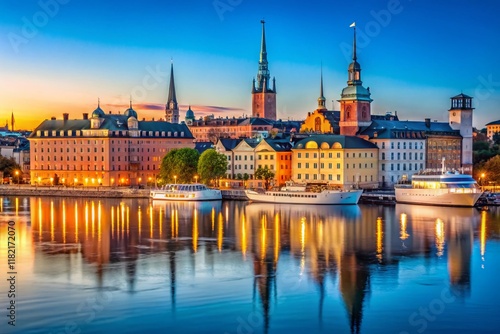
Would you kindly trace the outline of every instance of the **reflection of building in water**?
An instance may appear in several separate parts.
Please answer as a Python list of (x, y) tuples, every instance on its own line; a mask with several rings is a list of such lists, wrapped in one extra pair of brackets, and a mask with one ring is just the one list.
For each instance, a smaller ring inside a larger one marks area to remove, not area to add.
[(471, 258), (474, 233), (473, 230), (479, 221), (480, 215), (475, 208), (449, 208), (414, 205), (404, 205), (398, 204), (396, 207), (396, 216), (401, 217), (401, 220), (407, 220), (408, 227), (411, 226), (412, 234), (411, 238), (412, 252), (417, 252), (435, 253), (429, 255), (444, 256), (447, 252), (449, 277), (452, 288), (460, 290), (461, 292), (470, 290), (471, 264)]
[(263, 222), (275, 221), (272, 231), (277, 228), (288, 229), (288, 233), (281, 233), (282, 238), (281, 245), (289, 244), (290, 252), (299, 263), (301, 272), (309, 272), (319, 289), (319, 314), (321, 320), (323, 302), (325, 295), (325, 281), (329, 275), (334, 281), (338, 269), (339, 279), (339, 287), (349, 318), (350, 325), (353, 332), (359, 332), (361, 323), (363, 303), (366, 293), (369, 289), (369, 264), (375, 256), (377, 247), (377, 238), (376, 231), (377, 209), (368, 209), (363, 218), (368, 220), (372, 219), (375, 224), (362, 224), (359, 206), (316, 206), (312, 210), (310, 206), (262, 204), (248, 204), (246, 212), (247, 221), (252, 227), (262, 226)]

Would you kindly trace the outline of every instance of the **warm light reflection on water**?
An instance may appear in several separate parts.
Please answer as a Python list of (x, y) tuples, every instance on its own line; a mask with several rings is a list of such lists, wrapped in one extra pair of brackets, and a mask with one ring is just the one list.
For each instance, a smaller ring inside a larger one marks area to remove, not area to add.
[[(149, 202), (145, 200), (105, 200), (60, 198), (3, 198), (1, 205), (2, 222), (12, 215), (18, 222), (19, 269), (23, 278), (23, 301), (30, 312), (23, 313), (25, 330), (40, 328), (55, 332), (64, 328), (64, 321), (75, 319), (83, 331), (96, 332), (110, 329), (131, 332), (138, 329), (133, 321), (123, 315), (138, 312), (151, 318), (142, 330), (169, 329), (175, 332), (238, 332), (238, 317), (244, 319), (255, 310), (262, 316), (255, 332), (292, 332), (306, 323), (309, 332), (413, 332), (417, 331), (406, 319), (422, 305), (428, 305), (443, 289), (459, 296), (461, 302), (446, 305), (465, 329), (468, 321), (477, 324), (477, 319), (470, 319), (470, 308), (478, 307), (486, 317), (499, 312), (497, 291), (485, 288), (497, 280), (499, 269), (495, 266), (483, 267), (487, 241), (489, 262), (499, 261), (500, 211), (479, 212), (475, 209), (397, 205), (393, 207), (369, 206), (328, 206), (280, 205), (237, 202)], [(76, 310), (81, 301), (94, 298), (103, 289), (111, 295), (94, 322), (88, 324), (78, 318)], [(445, 313), (432, 324), (432, 329), (446, 332), (451, 320)], [(6, 258), (6, 225), (1, 223), (0, 256)], [(382, 315), (394, 319), (390, 324), (378, 321)], [(40, 300), (47, 300), (53, 306), (48, 310)]]

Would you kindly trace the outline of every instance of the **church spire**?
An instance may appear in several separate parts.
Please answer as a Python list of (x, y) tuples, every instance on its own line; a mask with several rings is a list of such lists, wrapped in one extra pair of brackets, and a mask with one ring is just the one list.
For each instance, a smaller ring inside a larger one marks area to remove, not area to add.
[(323, 80), (322, 67), (321, 67), (320, 86), (320, 95), (318, 99), (318, 110), (326, 110), (325, 104), (326, 100), (324, 96), (323, 85)]
[(173, 61), (171, 61), (171, 68), (170, 79), (169, 90), (166, 108), (165, 110), (166, 112), (166, 121), (172, 123), (179, 123), (179, 112), (177, 100), (176, 95), (173, 66)]
[(262, 29), (261, 50), (260, 55), (260, 63), (266, 62), (267, 64), (267, 52), (266, 48), (265, 31), (265, 21), (261, 19)]
[(259, 62), (259, 66), (257, 78), (257, 85), (256, 90), (262, 92), (263, 92), (263, 85), (265, 80), (269, 85), (270, 81), (270, 74), (268, 66), (267, 51), (266, 45), (265, 30), (265, 21), (263, 20), (261, 21), (262, 27), (262, 33), (261, 48)]
[(173, 62), (172, 60), (171, 65), (170, 82), (169, 86), (168, 103), (169, 103), (172, 101), (177, 105), (176, 93), (175, 89), (174, 76), (173, 66)]
[(357, 61), (356, 46), (356, 27), (354, 22), (353, 24), (354, 30), (353, 47), (353, 61)]

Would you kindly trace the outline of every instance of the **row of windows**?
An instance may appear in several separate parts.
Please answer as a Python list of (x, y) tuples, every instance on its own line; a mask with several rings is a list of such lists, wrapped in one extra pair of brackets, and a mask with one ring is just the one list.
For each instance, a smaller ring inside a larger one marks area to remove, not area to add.
[[(408, 152), (408, 159), (411, 160), (412, 160), (412, 156), (415, 160), (424, 160), (424, 156), (423, 153), (419, 153), (415, 152), (413, 156), (412, 153), (413, 152)], [(397, 160), (400, 160), (401, 158), (401, 153), (398, 152), (397, 155), (393, 152), (391, 152), (391, 160), (394, 160), (396, 155), (397, 156)], [(386, 153), (384, 152), (381, 153), (381, 158), (382, 160), (386, 160)], [(405, 160), (407, 159), (407, 153), (405, 152), (403, 152), (402, 156), (404, 161)], [(420, 159), (418, 158), (420, 155)]]
[[(135, 162), (139, 162), (139, 161), (138, 157), (133, 157), (123, 156), (124, 160), (122, 161), (128, 162), (126, 161)], [(55, 156), (54, 156), (52, 161), (64, 161), (63, 155), (58, 158), (59, 157)], [(40, 161), (44, 161), (44, 157), (42, 154), (41, 156), (35, 155), (34, 157), (34, 161), (38, 161), (38, 158), (40, 158)], [(154, 162), (155, 161), (159, 161), (162, 159), (159, 157), (152, 157)], [(47, 155), (46, 160), (47, 161), (51, 161), (51, 157)], [(116, 160), (117, 161), (121, 161), (121, 157), (117, 155)], [(66, 156), (66, 161), (71, 161), (70, 156)], [(87, 156), (87, 161), (92, 161), (91, 156)], [(84, 156), (80, 155), (80, 161), (84, 161)], [(144, 156), (140, 156), (140, 161), (143, 162), (144, 160)], [(115, 162), (115, 156), (112, 156), (111, 159), (112, 162)], [(93, 161), (98, 161), (98, 157), (96, 156), (95, 155)], [(77, 156), (73, 156), (73, 161), (77, 161)], [(101, 155), (101, 161), (105, 161), (105, 157)], [(150, 161), (150, 156), (146, 156), (146, 161)]]
[[(70, 144), (77, 145), (100, 145), (98, 144), (104, 145), (106, 141), (102, 140), (92, 140), (59, 140), (61, 141), (53, 140), (33, 140), (35, 147), (39, 142), (42, 147), (45, 143), (48, 146), (52, 146), (58, 143), (58, 141), (60, 145), (72, 145)], [(145, 144), (158, 143), (158, 141), (144, 140), (116, 140), (116, 145), (123, 145), (132, 144), (136, 145), (138, 144), (142, 145)], [(180, 141), (169, 141), (169, 143), (179, 144), (183, 143)], [(115, 144), (115, 140), (111, 140), (111, 144)]]
[[(74, 130), (66, 130), (68, 131), (60, 130), (61, 131), (53, 130), (43, 130), (45, 131), (38, 130), (36, 135), (39, 137), (46, 137), (53, 136), (51, 137), (60, 136), (82, 136), (86, 135), (95, 136), (126, 136), (129, 132), (125, 130), (121, 131), (107, 131), (97, 130), (99, 131), (92, 130), (88, 131)], [(143, 136), (156, 137), (172, 137), (172, 131), (139, 131), (139, 134)], [(184, 133), (182, 130), (180, 133), (174, 130), (173, 135), (175, 137), (184, 137)]]
[[(326, 175), (321, 173), (320, 178), (323, 182), (324, 181), (328, 178), (329, 181), (333, 181), (335, 177), (335, 180), (340, 181), (341, 179), (341, 175), (339, 174), (334, 174), (336, 175), (330, 174)], [(304, 179), (307, 180), (318, 180), (318, 175), (316, 174), (299, 174), (301, 173), (297, 174), (297, 179), (300, 180)]]
[[(391, 142), (391, 149), (395, 149), (396, 146), (398, 150), (399, 149), (406, 149), (408, 143), (408, 149), (418, 149), (423, 149), (424, 143), (422, 142), (415, 142), (411, 141), (407, 143), (408, 142), (402, 142), (398, 141), (395, 146), (395, 142)], [(386, 142), (382, 142), (381, 144), (381, 148), (384, 149), (386, 148)]]
[[(402, 170), (406, 171), (408, 165), (408, 170), (411, 171), (412, 169), (413, 164), (409, 163), (407, 164), (405, 163), (401, 164), (399, 163), (395, 164), (391, 163), (390, 166), (390, 170), (393, 171), (394, 171), (396, 166), (396, 170), (397, 170), (400, 171), (402, 166)], [(387, 164), (382, 163), (381, 166), (381, 170), (384, 171), (386, 170), (385, 165)], [(417, 171), (419, 170), (418, 168), (418, 164), (416, 162), (414, 165), (414, 170)], [(424, 167), (423, 163), (420, 163), (420, 171), (421, 170), (425, 168)]]
[[(78, 170), (76, 165), (66, 165), (56, 166), (48, 165), (47, 164), (46, 169), (44, 169), (44, 165), (40, 165), (40, 170), (54, 170), (54, 171), (61, 170), (74, 170), (74, 171)], [(93, 169), (92, 166), (88, 164), (85, 169), (84, 167), (86, 166), (80, 165), (79, 164), (79, 169), (80, 171), (87, 170), (100, 170), (105, 171), (104, 165), (101, 165), (101, 168), (99, 169), (97, 165), (93, 165)], [(156, 170), (156, 165), (146, 165), (146, 169), (145, 166), (141, 166), (141, 170)], [(118, 170), (118, 171), (122, 170), (120, 165), (116, 165), (118, 166), (112, 165), (114, 166), (111, 166), (113, 171)], [(123, 170), (131, 170), (130, 166), (126, 165), (127, 166), (124, 166)], [(39, 168), (35, 165), (35, 170)]]
[[(305, 152), (304, 154), (305, 158), (309, 158), (310, 157), (310, 153), (309, 152)], [(333, 152), (329, 152), (328, 154), (328, 158), (333, 158)], [(312, 153), (312, 158), (317, 158), (318, 156), (318, 154), (316, 153)], [(341, 153), (339, 152), (336, 153), (336, 158), (341, 158)], [(321, 158), (325, 158), (325, 153), (323, 152), (321, 152), (320, 156)], [(298, 152), (298, 158), (302, 158), (302, 153), (300, 152)], [(368, 158), (368, 154), (366, 151), (364, 154), (365, 159), (367, 156)], [(355, 158), (356, 158), (356, 153), (352, 153), (352, 157)], [(358, 153), (358, 157), (360, 158), (362, 157), (362, 153)], [(373, 152), (371, 152), (369, 157), (373, 157)], [(349, 158), (349, 153), (346, 153), (346, 158)]]

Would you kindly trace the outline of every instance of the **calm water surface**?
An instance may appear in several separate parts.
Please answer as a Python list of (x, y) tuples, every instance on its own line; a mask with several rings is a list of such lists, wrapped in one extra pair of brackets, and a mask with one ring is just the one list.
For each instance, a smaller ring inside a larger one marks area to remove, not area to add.
[[(500, 207), (487, 212), (466, 208), (446, 208), (406, 205), (391, 207), (361, 205), (340, 207), (255, 204), (244, 202), (169, 203), (139, 200), (3, 197), (0, 201), (0, 296), (1, 314), (0, 333), (122, 333), (151, 332), (174, 333), (405, 333), (499, 333), (500, 294), (497, 284), (500, 274)], [(16, 327), (8, 326), (7, 223), (10, 219), (16, 221)]]

